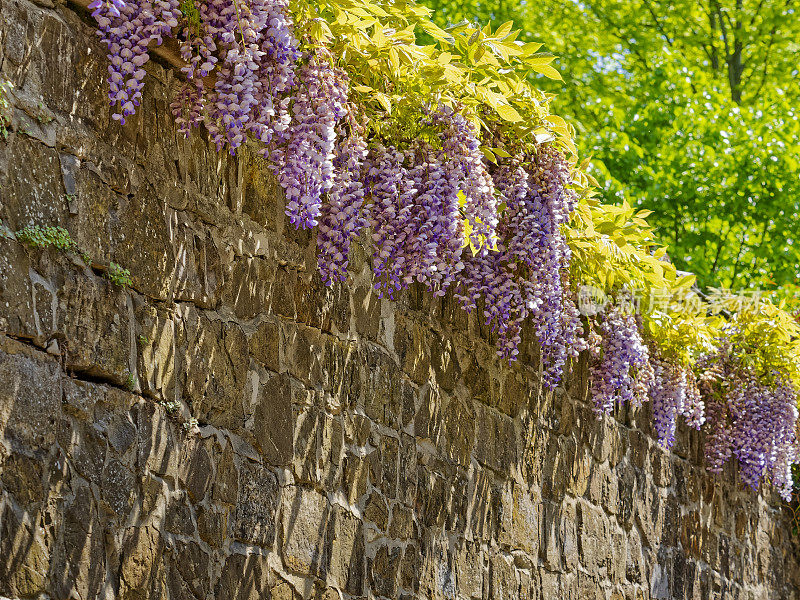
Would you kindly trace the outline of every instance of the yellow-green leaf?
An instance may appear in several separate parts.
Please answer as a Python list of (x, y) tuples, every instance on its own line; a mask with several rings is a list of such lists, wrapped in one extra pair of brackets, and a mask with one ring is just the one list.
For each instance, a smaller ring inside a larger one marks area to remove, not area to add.
[(512, 122), (518, 122), (522, 120), (522, 118), (519, 114), (515, 108), (507, 104), (500, 105), (495, 108), (500, 117), (507, 121)]

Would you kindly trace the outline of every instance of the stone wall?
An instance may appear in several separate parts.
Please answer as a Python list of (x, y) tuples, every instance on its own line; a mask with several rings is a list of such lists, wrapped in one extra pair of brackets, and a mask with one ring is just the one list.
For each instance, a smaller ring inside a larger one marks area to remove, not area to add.
[[(109, 118), (103, 50), (82, 16), (50, 1), (0, 0), (0, 73), (15, 85), (13, 125), (7, 139), (0, 138), (0, 217), (9, 232), (31, 225), (61, 225), (93, 260), (89, 266), (76, 254), (37, 248), (0, 235), (0, 594), (16, 598), (159, 598), (278, 599), (433, 598), (490, 599), (799, 598), (800, 572), (786, 513), (776, 498), (739, 489), (733, 466), (716, 478), (703, 472), (700, 436), (681, 427), (673, 453), (655, 445), (646, 408), (597, 421), (586, 398), (586, 364), (578, 364), (555, 394), (538, 388), (537, 347), (528, 334), (521, 362), (510, 366), (495, 357), (492, 335), (452, 303), (415, 289), (395, 301), (380, 301), (370, 288), (369, 248), (356, 247), (348, 284), (326, 289), (315, 272), (314, 235), (288, 228), (276, 182), (253, 152), (219, 156), (199, 130), (188, 141), (178, 138), (167, 106), (173, 73), (153, 63), (143, 106), (124, 128)], [(121, 289), (102, 275), (112, 260), (131, 270), (133, 287)]]

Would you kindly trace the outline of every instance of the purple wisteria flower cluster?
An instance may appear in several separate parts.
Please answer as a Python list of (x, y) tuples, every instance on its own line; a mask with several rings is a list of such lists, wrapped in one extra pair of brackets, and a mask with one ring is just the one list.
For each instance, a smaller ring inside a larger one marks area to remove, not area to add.
[[(269, 146), (275, 137), (280, 141), (289, 125), (289, 93), (295, 85), (295, 67), (301, 56), (287, 12), (288, 7), (283, 0), (250, 0), (244, 3), (233, 0), (214, 0), (197, 4), (196, 23), (187, 20), (178, 35), (182, 57), (187, 64), (181, 69), (187, 77), (172, 107), (183, 133), (201, 123), (205, 124), (218, 149), (225, 147), (233, 154), (249, 135)], [(204, 78), (211, 76), (215, 78), (213, 88), (205, 89)]]
[(766, 478), (786, 501), (791, 499), (793, 485), (791, 465), (800, 460), (800, 443), (797, 437), (798, 400), (796, 387), (777, 373), (773, 373), (771, 385), (760, 380), (736, 358), (729, 343), (724, 340), (718, 353), (701, 358), (699, 367), (705, 370), (701, 379), (701, 386), (707, 399), (706, 416), (708, 423), (705, 452), (708, 470), (720, 473), (726, 461), (733, 457), (737, 459), (741, 481), (755, 491)]
[(600, 347), (594, 349), (598, 354), (592, 368), (592, 393), (598, 418), (613, 411), (616, 404), (628, 404), (639, 406), (648, 399), (648, 393), (654, 381), (654, 372), (650, 359), (650, 352), (643, 340), (634, 314), (623, 310), (619, 306), (614, 306), (600, 317), (599, 329), (601, 337)]
[(363, 137), (355, 133), (338, 144), (333, 162), (334, 180), (328, 195), (328, 201), (322, 204), (317, 235), (318, 257), (318, 265), (323, 282), (328, 285), (345, 280), (349, 259), (350, 246), (353, 240), (365, 226), (365, 219), (362, 213), (365, 191), (362, 176), (363, 165), (367, 154), (367, 145)]
[(560, 381), (566, 361), (587, 347), (573, 293), (567, 281), (570, 251), (561, 227), (567, 222), (577, 197), (569, 187), (570, 180), (569, 169), (562, 155), (552, 148), (542, 147), (537, 154), (525, 160), (513, 159), (496, 169), (493, 175), (499, 197), (506, 207), (500, 216), (497, 228), (497, 251), (481, 252), (465, 258), (465, 270), (457, 293), (467, 311), (474, 309), (479, 299), (484, 298), (484, 315), (486, 322), (498, 332), (501, 356), (513, 359), (519, 354), (522, 323), (531, 318), (541, 349), (544, 383), (552, 389)]
[(276, 147), (271, 156), (278, 165), (278, 179), (286, 193), (286, 213), (291, 223), (297, 227), (309, 228), (317, 225), (321, 210), (323, 194), (331, 190), (334, 180), (334, 148), (336, 140), (336, 124), (346, 115), (347, 84), (344, 74), (333, 68), (325, 57), (313, 56), (299, 71), (300, 88), (292, 103), (292, 118), (286, 132), (287, 144)]
[(108, 48), (109, 68), (109, 97), (111, 104), (118, 109), (111, 116), (124, 124), (127, 117), (133, 114), (140, 103), (145, 73), (144, 66), (150, 59), (148, 47), (151, 42), (162, 43), (163, 37), (171, 36), (179, 23), (180, 12), (178, 0), (94, 0), (89, 6), (97, 23), (99, 35)]
[(569, 162), (556, 148), (543, 143), (527, 153), (502, 151), (493, 165), (484, 158), (477, 126), (456, 108), (443, 103), (433, 107), (420, 103), (418, 129), (424, 134), (385, 140), (384, 127), (366, 128), (356, 106), (349, 101), (350, 80), (326, 48), (302, 50), (285, 0), (93, 0), (90, 6), (109, 56), (109, 95), (115, 118), (123, 124), (141, 102), (149, 45), (176, 38), (184, 64), (182, 82), (171, 107), (181, 134), (203, 124), (218, 149), (233, 153), (249, 139), (257, 141), (260, 153), (271, 163), (286, 194), (286, 214), (295, 228), (317, 227), (318, 264), (323, 282), (329, 286), (346, 279), (353, 240), (364, 232), (371, 236), (374, 284), (379, 296), (390, 297), (417, 281), (439, 297), (451, 290), (466, 311), (474, 311), (497, 335), (499, 356), (513, 361), (519, 357), (523, 325), (529, 322), (539, 343), (543, 383), (552, 390), (560, 383), (567, 361), (590, 349), (593, 400), (599, 418), (624, 402), (636, 406), (651, 398), (655, 432), (665, 449), (674, 445), (678, 415), (696, 429), (707, 423), (706, 459), (710, 470), (718, 472), (730, 457), (738, 459), (742, 480), (754, 489), (767, 479), (787, 498), (792, 491), (791, 465), (800, 459), (797, 436), (797, 389), (785, 377), (773, 372), (769, 386), (736, 361), (729, 346), (698, 361), (699, 384), (690, 368), (667, 361), (645, 344), (637, 317), (620, 303), (582, 322), (569, 276), (571, 252), (564, 230), (577, 203)]
[(655, 431), (662, 446), (670, 449), (674, 443), (677, 420), (678, 415), (684, 416), (688, 425), (698, 430), (705, 421), (705, 406), (700, 394), (693, 372), (686, 367), (677, 365), (662, 359), (652, 359), (654, 375), (649, 392), (652, 403), (653, 418)]
[(791, 466), (800, 459), (800, 445), (797, 438), (798, 400), (796, 387), (777, 373), (773, 373), (769, 384), (758, 378), (737, 354), (729, 340), (722, 340), (718, 352), (701, 357), (695, 366), (701, 374), (699, 382), (690, 368), (653, 356), (639, 333), (634, 316), (613, 307), (600, 317), (599, 334), (593, 345), (592, 392), (598, 414), (609, 414), (617, 403), (629, 403), (637, 407), (649, 398), (652, 402), (654, 428), (661, 445), (669, 449), (674, 443), (678, 415), (683, 416), (690, 427), (698, 429), (705, 424), (705, 457), (708, 470), (719, 473), (730, 458), (737, 458), (742, 483), (755, 490), (767, 479), (785, 499), (790, 500), (793, 486)]

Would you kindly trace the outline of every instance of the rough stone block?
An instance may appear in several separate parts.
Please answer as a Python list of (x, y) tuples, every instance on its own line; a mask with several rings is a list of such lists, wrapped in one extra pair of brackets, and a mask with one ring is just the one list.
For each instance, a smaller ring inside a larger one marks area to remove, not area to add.
[(184, 377), (183, 391), (191, 403), (196, 417), (220, 426), (235, 428), (235, 424), (240, 423), (243, 415), (243, 401), (249, 363), (246, 338), (242, 329), (234, 324), (210, 319), (204, 314), (191, 310), (186, 313), (184, 323), (185, 328), (179, 341), (187, 344), (178, 351), (185, 354), (176, 368)]
[(252, 358), (263, 366), (272, 371), (276, 372), (280, 371), (280, 331), (277, 323), (270, 321), (262, 321), (257, 327), (256, 332), (249, 337), (249, 353)]
[(267, 557), (256, 554), (243, 555), (239, 554), (231, 554), (226, 559), (222, 569), (220, 577), (215, 587), (214, 597), (220, 600), (261, 600), (268, 597), (271, 577)]
[[(52, 558), (53, 565), (52, 596), (64, 598), (75, 597), (86, 600), (100, 596), (105, 579), (106, 551), (103, 530), (91, 492), (87, 487), (82, 486), (75, 490), (74, 498), (67, 502), (63, 515), (62, 530)], [(126, 575), (130, 572), (123, 570)]]
[[(61, 181), (61, 170), (58, 152), (27, 136), (17, 135), (10, 138), (6, 155), (8, 163), (17, 167), (9, 170), (2, 186), (3, 190), (4, 218), (5, 224), (15, 231), (22, 229), (27, 226), (65, 226), (68, 212)], [(50, 18), (51, 24), (56, 20)]]
[(253, 432), (256, 446), (266, 462), (272, 465), (286, 465), (291, 461), (293, 454), (293, 425), (291, 395), (291, 385), (288, 375), (284, 374), (272, 377), (261, 386), (253, 417)]
[(499, 472), (507, 471), (508, 467), (516, 462), (516, 434), (513, 422), (510, 418), (493, 409), (480, 405), (476, 405), (476, 430), (481, 433), (477, 436), (474, 455), (479, 462), (489, 468)]
[(375, 557), (370, 560), (370, 577), (371, 589), (376, 596), (391, 598), (395, 598), (397, 593), (398, 585), (398, 577), (402, 555), (402, 549), (398, 547), (390, 548), (386, 546), (381, 546), (377, 551)]
[(22, 344), (0, 337), (0, 421), (0, 436), (6, 439), (32, 449), (49, 448), (56, 438), (56, 422), (61, 412), (61, 381), (57, 363), (42, 353), (30, 350)]
[(535, 556), (538, 552), (542, 524), (541, 499), (536, 496), (534, 490), (527, 489), (518, 484), (514, 484), (512, 490), (503, 496), (501, 542), (513, 548), (521, 550)]
[(268, 548), (273, 545), (277, 529), (277, 514), (279, 495), (279, 489), (276, 476), (265, 467), (248, 461), (243, 461), (239, 473), (239, 492), (236, 502), (235, 512), (232, 517), (232, 534), (235, 539), (248, 543)]
[(16, 597), (33, 597), (44, 592), (47, 586), (47, 574), (50, 556), (45, 540), (37, 537), (31, 527), (23, 522), (15, 513), (11, 505), (7, 503), (4, 505), (0, 504), (0, 555), (4, 556), (0, 564), (0, 594)]
[(43, 333), (37, 326), (37, 313), (34, 305), (33, 284), (30, 278), (31, 263), (28, 253), (22, 244), (0, 236), (0, 330), (8, 334), (25, 338), (35, 338)]
[(328, 570), (330, 562), (330, 552), (329, 539), (334, 520), (334, 514), (326, 498), (315, 491), (299, 487), (285, 489), (282, 502), (283, 546), (283, 558), (287, 568), (291, 571), (302, 575), (324, 577)]
[(64, 336), (65, 354), (67, 366), (70, 370), (109, 380), (118, 385), (126, 385), (134, 363), (131, 359), (132, 325), (127, 296), (123, 289), (103, 279), (92, 277), (72, 277), (65, 278), (63, 287), (59, 288), (59, 330)]
[(337, 508), (335, 515), (335, 519), (330, 546), (330, 567), (328, 571), (330, 575), (344, 592), (359, 597), (363, 592), (365, 577), (365, 547), (363, 527), (362, 521), (342, 508)]

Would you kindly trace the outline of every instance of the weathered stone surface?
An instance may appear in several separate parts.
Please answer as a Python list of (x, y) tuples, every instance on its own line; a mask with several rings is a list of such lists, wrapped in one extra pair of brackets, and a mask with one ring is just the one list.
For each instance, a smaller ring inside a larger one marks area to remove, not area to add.
[(7, 440), (32, 448), (47, 448), (55, 441), (56, 423), (61, 403), (61, 384), (57, 364), (50, 360), (42, 353), (31, 351), (21, 344), (13, 342), (5, 338), (0, 338), (0, 380), (3, 384), (0, 388), (0, 435)]
[(541, 499), (537, 497), (534, 492), (519, 485), (515, 484), (511, 493), (504, 497), (501, 541), (516, 549), (521, 550), (533, 556), (537, 554), (542, 524), (542, 508)]
[(16, 135), (9, 140), (6, 157), (9, 164), (23, 166), (23, 168), (8, 170), (3, 186), (4, 222), (15, 231), (38, 224), (64, 225), (66, 221), (67, 208), (62, 189), (60, 164), (58, 152), (26, 136)]
[(34, 338), (42, 333), (37, 327), (37, 314), (34, 308), (33, 291), (33, 284), (30, 278), (30, 259), (25, 248), (20, 244), (0, 236), (0, 305), (3, 309), (0, 313), (0, 330), (8, 334), (28, 338)]
[[(149, 183), (139, 187), (135, 199), (123, 198), (112, 226), (111, 236), (114, 241), (113, 260), (129, 269), (135, 288), (151, 297), (161, 300), (167, 300), (172, 290), (176, 265), (175, 248), (168, 228), (169, 214), (163, 195), (153, 184)], [(138, 223), (138, 227), (130, 228), (126, 223)]]
[[(106, 52), (84, 16), (53, 0), (0, 0), (0, 76), (14, 83), (14, 119), (8, 139), (0, 138), (0, 219), (9, 232), (27, 225), (62, 225), (94, 262), (91, 267), (67, 252), (29, 247), (0, 234), (0, 595), (13, 598), (291, 600), (550, 600), (682, 598), (800, 599), (799, 545), (776, 496), (739, 489), (734, 466), (711, 478), (703, 469), (703, 435), (680, 426), (672, 452), (654, 442), (648, 406), (597, 421), (586, 387), (588, 364), (583, 357), (551, 393), (538, 382), (539, 351), (530, 327), (524, 326), (520, 360), (510, 365), (496, 357), (495, 333), (461, 310), (451, 294), (439, 299), (416, 283), (394, 301), (377, 298), (370, 272), (369, 236), (353, 241), (347, 282), (324, 286), (317, 270), (315, 232), (295, 230), (287, 221), (280, 186), (249, 141), (235, 157), (217, 153), (203, 128), (178, 137), (169, 107), (176, 79), (162, 61), (150, 60), (142, 104), (124, 127), (111, 119), (106, 94)], [(115, 286), (102, 274), (111, 260), (132, 271), (133, 289)]]
[(395, 598), (398, 586), (398, 578), (402, 555), (402, 549), (398, 547), (390, 548), (386, 546), (380, 547), (375, 556), (370, 562), (371, 587), (376, 596), (390, 598)]
[(31, 504), (41, 502), (44, 498), (44, 492), (42, 480), (43, 472), (43, 464), (27, 456), (14, 453), (7, 457), (0, 467), (0, 483), (20, 506), (27, 507)]
[(261, 386), (253, 418), (253, 432), (256, 445), (267, 463), (274, 465), (286, 465), (292, 460), (293, 452), (291, 385), (288, 376), (284, 374), (272, 377)]
[(278, 484), (275, 475), (264, 466), (245, 461), (242, 465), (239, 472), (239, 492), (236, 502), (236, 508), (232, 518), (232, 534), (235, 539), (263, 547), (270, 547), (274, 542), (277, 524), (276, 520), (279, 496)]
[(512, 562), (507, 557), (500, 555), (494, 555), (490, 561), (490, 571), (491, 575), (490, 584), (490, 595), (494, 598), (509, 598), (518, 597), (518, 587)]
[(215, 548), (220, 547), (223, 543), (227, 534), (227, 512), (216, 510), (202, 506), (197, 509), (197, 524), (199, 537), (210, 546)]
[(395, 324), (395, 330), (394, 345), (403, 370), (415, 383), (423, 384), (429, 375), (430, 363), (430, 351), (424, 342), (424, 331), (421, 324), (410, 322), (404, 319), (399, 319)]
[(69, 597), (74, 596), (84, 600), (95, 598), (99, 595), (105, 580), (105, 545), (102, 527), (92, 501), (91, 492), (87, 487), (82, 486), (77, 489), (73, 498), (67, 502), (63, 517), (63, 522), (60, 538), (57, 544), (52, 571), (53, 577), (51, 582), (53, 595), (57, 597)]
[(389, 529), (389, 537), (395, 539), (402, 540), (410, 538), (414, 533), (413, 511), (409, 508), (399, 504), (395, 504), (392, 510), (392, 514)]
[(365, 545), (362, 521), (342, 508), (336, 510), (331, 545), (331, 563), (329, 571), (330, 576), (338, 582), (340, 589), (346, 593), (356, 596), (362, 595), (365, 579)]
[(510, 464), (514, 464), (516, 460), (516, 454), (515, 432), (513, 424), (510, 418), (494, 410), (484, 406), (478, 406), (476, 412), (476, 426), (479, 433), (475, 448), (475, 456), (478, 461), (489, 468), (502, 471)]
[(164, 572), (162, 558), (164, 545), (159, 532), (153, 525), (149, 526), (131, 528), (127, 530), (123, 547), (120, 570), (120, 596), (124, 598), (143, 598), (162, 593), (166, 576)]
[(310, 573), (321, 577), (326, 574), (330, 559), (330, 549), (327, 543), (334, 520), (333, 512), (325, 497), (313, 490), (297, 487), (286, 491), (283, 500), (283, 536), (284, 540), (283, 557), (288, 570), (300, 573)]
[(215, 597), (221, 600), (260, 600), (267, 596), (269, 588), (269, 569), (266, 557), (254, 554), (246, 555), (232, 554), (226, 558), (220, 577), (215, 589)]
[(134, 493), (137, 480), (132, 470), (115, 458), (109, 458), (102, 471), (100, 483), (102, 501), (105, 507), (121, 521), (123, 521), (132, 508), (134, 501)]
[(388, 504), (378, 492), (374, 491), (368, 498), (364, 512), (364, 518), (375, 526), (381, 532), (385, 532), (388, 524), (389, 514)]
[(170, 598), (191, 600), (197, 598), (205, 598), (209, 590), (209, 574), (210, 558), (197, 543), (178, 541), (168, 554), (168, 571), (167, 582)]
[(0, 512), (0, 551), (4, 559), (0, 563), (0, 594), (16, 597), (35, 596), (44, 591), (47, 585), (46, 575), (49, 559), (48, 551), (42, 540), (37, 538), (34, 531), (17, 516), (9, 503)]
[(91, 376), (109, 380), (119, 385), (126, 385), (131, 371), (131, 349), (132, 333), (126, 293), (118, 287), (103, 279), (68, 276), (59, 290), (59, 327), (65, 339), (65, 354), (68, 368)]
[(241, 258), (236, 261), (230, 272), (226, 275), (222, 299), (223, 303), (233, 309), (235, 315), (241, 319), (251, 319), (261, 313), (265, 313), (269, 302), (271, 286), (270, 282), (274, 280), (274, 267), (262, 258), (254, 257), (252, 258)]
[(175, 249), (174, 295), (176, 301), (189, 301), (200, 307), (213, 308), (217, 303), (223, 284), (223, 277), (220, 253), (211, 235), (207, 232), (184, 220), (184, 213), (175, 213), (171, 225), (172, 244)]
[(213, 465), (212, 458), (213, 450), (208, 442), (195, 439), (188, 440), (183, 446), (179, 462), (179, 481), (194, 502), (202, 502), (213, 480)]
[(179, 451), (176, 441), (176, 435), (173, 424), (169, 420), (165, 410), (157, 404), (143, 402), (137, 405), (134, 409), (138, 439), (137, 466), (140, 471), (148, 470), (158, 475), (164, 475), (174, 473), (177, 466)]
[(242, 400), (244, 395), (248, 366), (247, 340), (242, 329), (237, 325), (211, 319), (191, 309), (186, 315), (185, 344), (185, 357), (180, 366), (185, 378), (184, 392), (192, 404), (198, 418), (222, 426), (232, 426), (243, 414)]
[(274, 371), (280, 371), (280, 339), (279, 328), (276, 322), (269, 321), (262, 321), (258, 326), (255, 332), (249, 339), (249, 353), (252, 358), (268, 369)]

